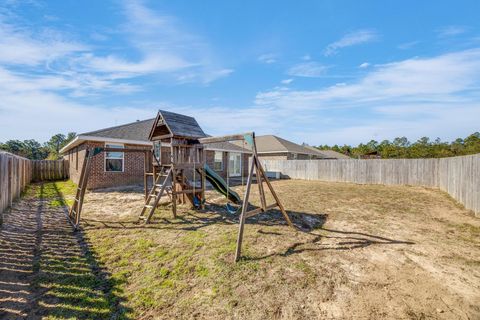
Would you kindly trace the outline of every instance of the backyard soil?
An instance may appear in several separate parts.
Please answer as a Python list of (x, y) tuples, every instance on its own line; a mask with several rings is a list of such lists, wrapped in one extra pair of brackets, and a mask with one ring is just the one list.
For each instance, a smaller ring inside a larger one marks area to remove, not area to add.
[[(208, 192), (207, 210), (200, 212), (181, 206), (178, 218), (174, 219), (168, 206), (158, 210), (151, 225), (137, 224), (137, 216), (144, 202), (141, 188), (107, 190), (87, 193), (81, 230), (73, 235), (60, 208), (48, 210), (48, 203), (39, 206), (33, 196), (20, 201), (0, 229), (2, 248), (0, 276), (0, 315), (64, 315), (79, 317), (75, 310), (70, 313), (52, 312), (60, 305), (67, 310), (65, 296), (54, 292), (51, 286), (38, 286), (39, 274), (45, 273), (43, 260), (45, 252), (65, 251), (60, 245), (38, 237), (39, 230), (55, 232), (83, 262), (81, 270), (92, 275), (92, 284), (85, 289), (104, 301), (103, 308), (93, 310), (93, 306), (85, 305), (81, 312), (107, 318), (113, 314), (118, 318), (143, 319), (229, 319), (480, 319), (480, 221), (443, 192), (419, 187), (368, 185), (308, 181), (280, 180), (273, 184), (295, 225), (296, 229), (288, 228), (278, 210), (249, 219), (245, 229), (243, 257), (238, 264), (233, 263), (238, 220), (224, 208), (225, 201), (216, 193)], [(10, 274), (11, 264), (18, 264), (29, 273)], [(65, 260), (68, 254), (57, 254), (56, 260)], [(29, 256), (19, 262), (16, 252)], [(240, 186), (235, 189), (241, 194), (244, 188)], [(253, 198), (258, 194), (254, 185)], [(64, 191), (67, 199), (73, 197)]]

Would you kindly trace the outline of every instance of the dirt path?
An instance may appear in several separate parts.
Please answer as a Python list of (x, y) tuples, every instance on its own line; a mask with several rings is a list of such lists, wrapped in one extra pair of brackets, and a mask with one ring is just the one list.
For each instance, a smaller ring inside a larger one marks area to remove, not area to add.
[(96, 263), (81, 233), (73, 231), (64, 214), (65, 207), (60, 194), (53, 184), (32, 185), (21, 200), (15, 204), (5, 216), (4, 224), (0, 228), (0, 319), (9, 319), (72, 318), (107, 318), (112, 314), (116, 301), (110, 293), (111, 287), (101, 269)]

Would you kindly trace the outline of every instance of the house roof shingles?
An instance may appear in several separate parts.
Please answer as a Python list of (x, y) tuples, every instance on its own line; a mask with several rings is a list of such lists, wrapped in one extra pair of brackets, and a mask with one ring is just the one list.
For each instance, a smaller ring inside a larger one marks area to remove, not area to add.
[(142, 141), (149, 142), (148, 136), (151, 128), (155, 119), (146, 119), (148, 120), (138, 121), (122, 125), (79, 134), (79, 136), (92, 136), (108, 138), (129, 140)]
[(304, 146), (297, 144), (274, 135), (255, 136), (256, 144), (258, 153), (269, 153), (288, 152), (292, 153), (312, 155), (319, 156), (319, 154), (313, 150), (309, 149)]
[[(184, 115), (163, 110), (159, 110), (160, 115), (171, 132), (175, 136), (190, 137), (195, 138), (199, 138), (206, 137), (206, 135), (201, 128), (195, 118), (188, 116)], [(159, 123), (157, 126), (164, 125)]]

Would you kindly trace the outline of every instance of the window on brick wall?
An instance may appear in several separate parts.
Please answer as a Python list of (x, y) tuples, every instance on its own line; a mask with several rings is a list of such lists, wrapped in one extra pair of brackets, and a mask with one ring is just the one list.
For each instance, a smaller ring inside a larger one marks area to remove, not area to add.
[[(124, 153), (122, 152), (106, 152), (105, 155), (105, 171), (110, 172), (123, 172), (124, 170)], [(122, 149), (125, 147), (121, 144), (105, 144), (106, 148), (115, 148)]]
[(222, 171), (223, 169), (223, 152), (219, 151), (215, 151), (214, 154), (214, 158), (213, 169), (216, 171)]

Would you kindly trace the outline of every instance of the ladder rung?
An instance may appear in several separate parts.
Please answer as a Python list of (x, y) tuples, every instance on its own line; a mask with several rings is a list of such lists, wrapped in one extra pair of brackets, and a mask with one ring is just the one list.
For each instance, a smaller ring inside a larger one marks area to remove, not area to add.
[(162, 187), (164, 185), (160, 184), (155, 184), (156, 187)]
[(144, 205), (144, 207), (149, 208), (153, 208), (153, 206), (151, 205)]
[(146, 220), (146, 217), (144, 216), (139, 216), (139, 219), (142, 220)]

